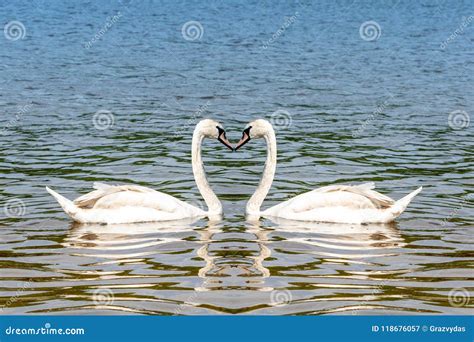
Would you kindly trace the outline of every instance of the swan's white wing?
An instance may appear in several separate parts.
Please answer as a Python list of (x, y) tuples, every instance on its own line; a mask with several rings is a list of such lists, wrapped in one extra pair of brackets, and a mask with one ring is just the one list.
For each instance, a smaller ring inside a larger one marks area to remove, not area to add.
[(371, 183), (367, 183), (355, 186), (347, 185), (333, 185), (320, 188), (314, 190), (297, 196), (285, 202), (279, 204), (267, 210), (268, 213), (276, 213), (282, 210), (290, 210), (295, 213), (300, 213), (319, 208), (338, 207), (345, 207), (351, 209), (370, 209), (385, 208), (391, 206), (394, 202), (392, 199), (373, 190), (375, 184)]
[(155, 191), (155, 190), (140, 186), (132, 185), (110, 185), (98, 182), (95, 182), (93, 188), (97, 189), (89, 193), (79, 197), (73, 201), (76, 206), (85, 208), (93, 206), (97, 201), (105, 196), (115, 193), (123, 191), (149, 192)]
[(107, 189), (111, 187), (114, 187), (114, 185), (111, 185), (100, 182), (94, 182), (93, 184), (93, 188), (97, 190)]
[(317, 192), (323, 192), (338, 191), (342, 189), (353, 188), (357, 188), (363, 190), (371, 190), (375, 188), (375, 183), (373, 182), (367, 182), (369, 183), (365, 183), (358, 185), (353, 186), (351, 185), (331, 185), (318, 188), (312, 191)]
[(325, 192), (327, 193), (337, 191), (341, 191), (348, 192), (362, 196), (369, 200), (378, 208), (384, 208), (393, 205), (395, 201), (389, 197), (373, 190), (375, 188), (375, 184), (372, 182), (371, 182), (353, 186), (351, 185), (333, 185), (320, 188), (313, 190), (315, 192)]
[(134, 185), (109, 185), (102, 183), (94, 183), (95, 190), (78, 198), (74, 202), (75, 205), (81, 208), (108, 209), (118, 209), (122, 207), (139, 207), (156, 209), (161, 211), (174, 212), (178, 207), (187, 206), (187, 204), (171, 196), (146, 187)]

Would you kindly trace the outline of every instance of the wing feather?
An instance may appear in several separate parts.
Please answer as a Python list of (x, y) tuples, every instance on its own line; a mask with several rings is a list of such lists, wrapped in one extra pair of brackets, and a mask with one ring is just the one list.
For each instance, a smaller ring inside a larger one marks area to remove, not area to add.
[(95, 182), (93, 187), (97, 190), (91, 192), (81, 196), (74, 200), (75, 205), (81, 208), (87, 208), (94, 207), (95, 203), (106, 196), (116, 193), (120, 192), (129, 191), (141, 193), (156, 193), (156, 191), (152, 189), (141, 186), (133, 185), (110, 185), (103, 183)]
[(314, 190), (314, 192), (323, 192), (344, 191), (349, 192), (363, 196), (370, 200), (372, 202), (378, 207), (383, 208), (388, 207), (394, 204), (394, 200), (387, 196), (373, 190), (375, 188), (375, 184), (373, 182), (369, 182), (358, 185), (332, 185), (324, 187)]

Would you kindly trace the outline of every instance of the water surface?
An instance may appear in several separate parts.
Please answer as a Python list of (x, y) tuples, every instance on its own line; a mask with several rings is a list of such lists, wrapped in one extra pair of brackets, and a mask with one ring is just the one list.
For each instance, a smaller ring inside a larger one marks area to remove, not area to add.
[[(39, 1), (0, 4), (3, 21), (20, 20), (27, 31), (23, 40), (0, 39), (1, 104), (0, 165), (1, 226), (0, 241), (0, 305), (7, 314), (472, 314), (473, 272), (473, 152), (472, 125), (449, 123), (450, 112), (473, 114), (473, 21), (443, 48), (443, 44), (474, 11), (473, 3), (441, 1), (416, 3), (405, 1), (372, 2), (340, 1), (317, 4), (309, 2), (165, 2), (65, 3)], [(395, 223), (388, 225), (338, 225), (273, 221), (246, 222), (244, 214), (245, 202), (258, 184), (265, 157), (264, 142), (254, 140), (234, 154), (216, 141), (206, 141), (203, 154), (210, 183), (223, 202), (225, 217), (221, 222), (198, 221), (115, 226), (78, 225), (71, 222), (43, 187), (49, 186), (71, 199), (89, 191), (94, 181), (138, 184), (154, 188), (197, 205), (203, 204), (192, 177), (190, 154), (192, 127), (201, 117), (215, 117), (226, 126), (229, 139), (236, 141), (247, 121), (263, 116), (275, 122), (279, 147), (277, 175), (265, 207), (321, 185), (375, 181), (380, 192), (397, 199), (423, 185), (424, 190)], [(377, 40), (365, 41), (358, 32), (362, 23), (375, 20), (382, 30)], [(203, 29), (201, 40), (185, 40), (180, 29), (187, 21), (198, 21)], [(119, 17), (95, 43), (86, 46), (114, 15)], [(114, 120), (99, 124), (92, 119), (99, 112)]]

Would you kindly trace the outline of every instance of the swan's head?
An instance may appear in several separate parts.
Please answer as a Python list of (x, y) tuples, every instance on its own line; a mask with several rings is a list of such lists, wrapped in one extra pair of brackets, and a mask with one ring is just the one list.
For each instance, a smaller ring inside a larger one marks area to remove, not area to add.
[(216, 139), (230, 149), (233, 150), (231, 143), (227, 140), (225, 131), (223, 126), (218, 122), (214, 120), (210, 119), (204, 119), (199, 122), (196, 126), (195, 131), (203, 137), (212, 138)]
[(245, 129), (243, 130), (242, 137), (235, 147), (235, 151), (236, 150), (243, 146), (249, 141), (253, 139), (265, 138), (269, 134), (274, 131), (272, 126), (270, 122), (264, 119), (258, 119), (253, 121), (246, 125)]

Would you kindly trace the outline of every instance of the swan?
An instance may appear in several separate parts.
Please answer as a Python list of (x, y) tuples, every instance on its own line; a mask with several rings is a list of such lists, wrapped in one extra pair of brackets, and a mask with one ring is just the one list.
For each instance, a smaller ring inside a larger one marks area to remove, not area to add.
[(331, 185), (323, 187), (304, 193), (265, 210), (261, 211), (260, 208), (271, 187), (275, 173), (277, 158), (277, 147), (275, 133), (271, 123), (263, 119), (259, 119), (249, 123), (243, 131), (241, 140), (237, 144), (234, 149), (235, 151), (252, 139), (265, 139), (267, 146), (267, 155), (266, 162), (262, 177), (258, 187), (247, 203), (245, 212), (251, 217), (266, 217), (281, 218), (291, 220), (357, 224), (376, 223), (389, 223), (396, 219), (406, 208), (411, 201), (422, 189), (421, 187), (401, 199), (396, 201), (384, 195), (374, 191), (374, 183), (368, 183), (357, 185)]
[(95, 190), (72, 201), (59, 194), (48, 187), (45, 188), (57, 201), (65, 212), (75, 221), (81, 223), (118, 224), (178, 220), (186, 218), (201, 217), (218, 218), (222, 213), (222, 205), (207, 181), (201, 157), (201, 144), (205, 138), (215, 138), (232, 150), (232, 146), (226, 137), (225, 131), (221, 124), (211, 119), (204, 119), (197, 124), (194, 131), (192, 141), (192, 168), (196, 184), (207, 206), (207, 211), (184, 202), (172, 196), (146, 187), (135, 185), (112, 185), (96, 182), (93, 186)]

